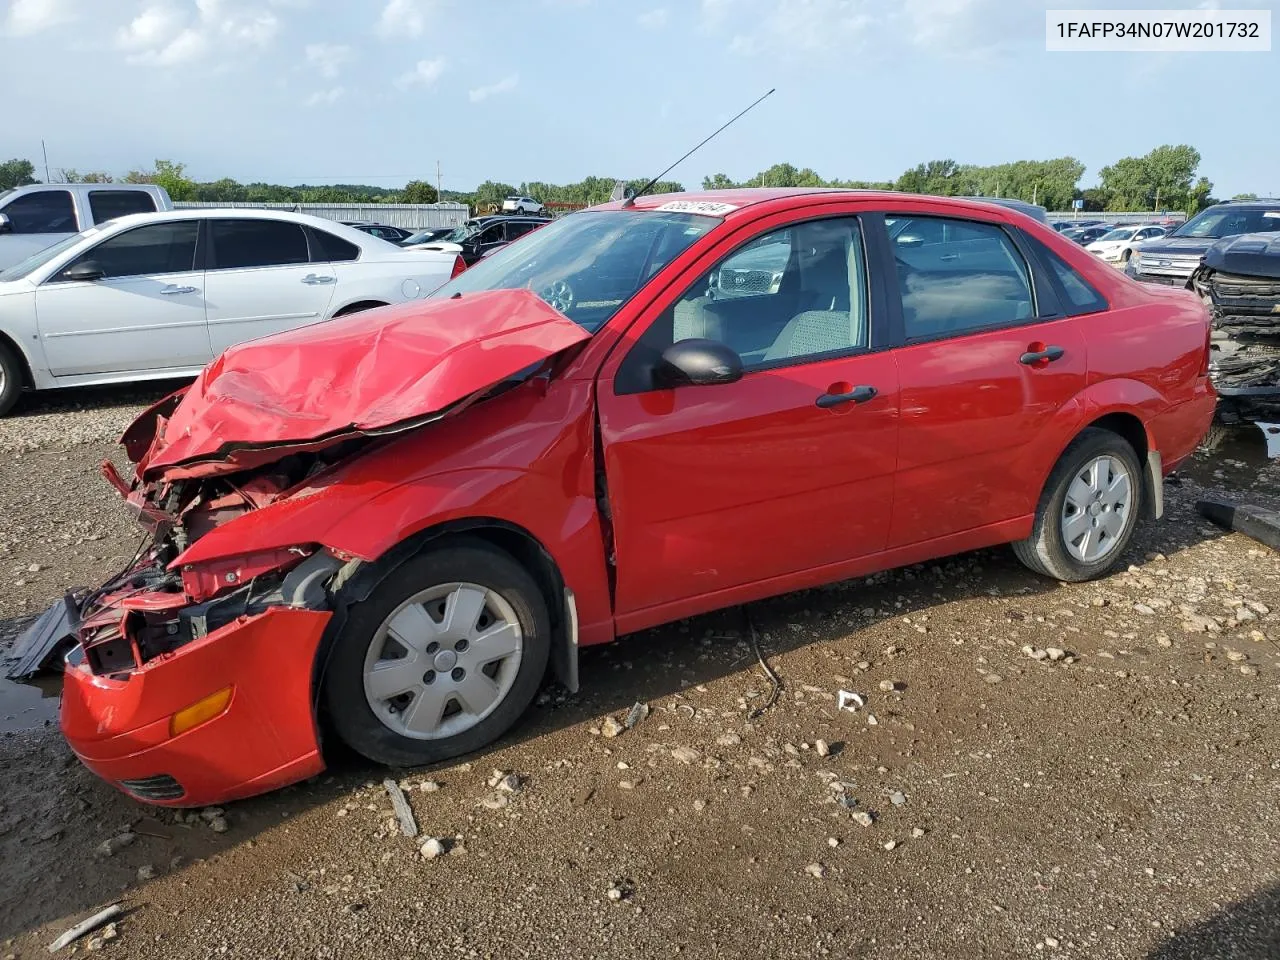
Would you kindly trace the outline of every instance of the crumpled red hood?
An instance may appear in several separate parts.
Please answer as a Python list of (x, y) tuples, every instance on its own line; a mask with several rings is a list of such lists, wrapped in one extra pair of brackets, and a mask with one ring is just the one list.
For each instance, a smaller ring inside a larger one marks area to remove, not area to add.
[(279, 458), (279, 448), (316, 449), (358, 435), (406, 429), (437, 417), (442, 411), (563, 350), (589, 338), (589, 334), (528, 290), (499, 290), (369, 311), (233, 346), (205, 368), (166, 419), (164, 403), (144, 414), (122, 439), (133, 456), (149, 438), (149, 448), (138, 459), (138, 477), (210, 475), (231, 472)]

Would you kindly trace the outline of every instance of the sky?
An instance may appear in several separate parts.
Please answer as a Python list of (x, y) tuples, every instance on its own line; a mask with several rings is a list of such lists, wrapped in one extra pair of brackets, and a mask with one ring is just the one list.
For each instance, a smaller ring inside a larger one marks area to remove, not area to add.
[(182, 161), (193, 178), (288, 183), (346, 182), (398, 187), (410, 179), (435, 180), (438, 161), (445, 189), (468, 190), (483, 180), (572, 182), (587, 176), (652, 177), (771, 86), (778, 92), (671, 173), (691, 189), (712, 172), (742, 180), (779, 161), (814, 169), (829, 179), (891, 180), (919, 162), (937, 158), (980, 164), (1073, 155), (1088, 167), (1081, 186), (1094, 185), (1099, 167), (1165, 143), (1190, 143), (1203, 153), (1201, 168), (1221, 198), (1245, 191), (1280, 197), (1280, 53), (1049, 53), (1044, 50), (1046, 7), (1268, 7), (1275, 2), (1043, 0), (0, 0), (0, 159), (26, 157), (43, 173), (42, 137), (52, 166), (123, 174), (160, 158)]

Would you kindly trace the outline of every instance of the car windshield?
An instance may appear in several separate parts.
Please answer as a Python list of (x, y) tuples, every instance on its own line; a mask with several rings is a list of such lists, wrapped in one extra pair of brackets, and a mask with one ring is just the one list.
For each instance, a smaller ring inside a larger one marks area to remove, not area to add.
[(1105, 233), (1098, 238), (1098, 242), (1105, 242), (1122, 241), (1131, 238), (1134, 232), (1134, 228), (1120, 228), (1111, 230)]
[(432, 294), (433, 298), (500, 289), (530, 289), (556, 309), (594, 334), (640, 289), (645, 282), (697, 240), (723, 222), (718, 218), (694, 214), (629, 209), (572, 214), (533, 232), (521, 240), (484, 259)]
[(453, 229), (444, 239), (449, 242), (456, 243), (460, 243), (466, 240), (475, 234), (480, 230), (481, 225), (473, 221), (469, 221)]
[(1279, 231), (1280, 227), (1280, 210), (1227, 208), (1212, 208), (1197, 215), (1172, 232), (1171, 236), (1215, 239), (1249, 233)]
[(427, 229), (411, 235), (404, 240), (405, 244), (414, 243), (422, 243), (438, 237), (442, 231), (438, 229)]
[(23, 279), (87, 237), (99, 232), (102, 224), (84, 232), (64, 239), (42, 249), (25, 259), (0, 272), (0, 282)]

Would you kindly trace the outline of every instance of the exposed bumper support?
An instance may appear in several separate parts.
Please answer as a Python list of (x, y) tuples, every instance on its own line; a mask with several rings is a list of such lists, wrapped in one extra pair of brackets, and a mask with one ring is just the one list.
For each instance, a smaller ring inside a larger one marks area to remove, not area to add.
[(1150, 517), (1156, 520), (1164, 516), (1164, 500), (1162, 456), (1160, 451), (1148, 451), (1146, 467), (1146, 477), (1148, 490), (1150, 494)]

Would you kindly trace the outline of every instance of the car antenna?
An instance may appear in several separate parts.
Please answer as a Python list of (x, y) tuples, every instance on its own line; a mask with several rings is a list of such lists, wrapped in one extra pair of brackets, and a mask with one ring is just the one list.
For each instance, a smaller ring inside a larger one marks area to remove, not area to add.
[(646, 194), (664, 176), (725, 129), (775, 92), (776, 88), (771, 89), (729, 120), (647, 183), (639, 190), (630, 196), (623, 199), (622, 208), (632, 207), (637, 198)]

